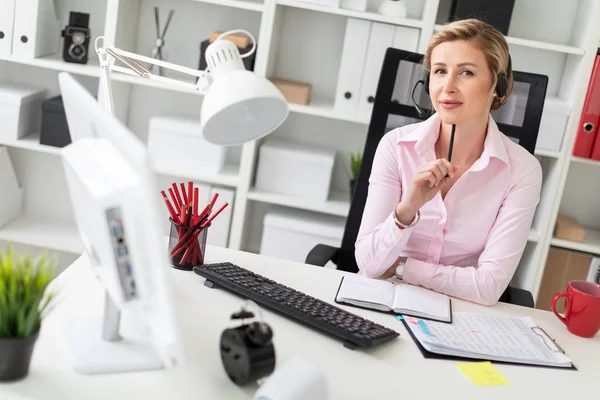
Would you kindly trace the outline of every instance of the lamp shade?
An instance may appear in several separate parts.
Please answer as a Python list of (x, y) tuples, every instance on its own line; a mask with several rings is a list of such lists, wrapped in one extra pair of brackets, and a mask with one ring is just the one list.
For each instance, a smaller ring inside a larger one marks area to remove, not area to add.
[(222, 74), (218, 74), (208, 90), (204, 98), (201, 111), (201, 118), (202, 134), (205, 140), (218, 145), (237, 145), (260, 138), (270, 133), (282, 124), (287, 117), (289, 110), (288, 103), (281, 93), (270, 81), (247, 70), (235, 69)]

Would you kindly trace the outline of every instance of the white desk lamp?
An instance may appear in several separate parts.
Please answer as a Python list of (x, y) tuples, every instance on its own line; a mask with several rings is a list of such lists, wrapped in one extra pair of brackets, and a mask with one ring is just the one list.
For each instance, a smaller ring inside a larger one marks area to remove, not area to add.
[[(99, 84), (104, 93), (104, 108), (114, 116), (114, 107), (111, 86), (111, 71), (134, 75), (171, 86), (182, 88), (193, 93), (205, 94), (201, 111), (201, 135), (209, 142), (220, 145), (236, 145), (260, 138), (270, 133), (282, 124), (289, 112), (288, 104), (282, 94), (270, 81), (245, 69), (242, 59), (252, 54), (257, 47), (254, 38), (249, 32), (242, 30), (233, 30), (221, 34), (206, 50), (207, 71), (202, 71), (139, 55), (107, 45), (104, 37), (98, 37), (95, 42), (95, 48), (99, 58), (102, 71)], [(199, 78), (196, 84), (156, 75), (138, 61), (176, 71)], [(234, 43), (221, 38), (236, 32), (244, 33), (252, 39), (253, 48), (242, 56)], [(115, 59), (121, 61), (126, 67), (114, 65)]]

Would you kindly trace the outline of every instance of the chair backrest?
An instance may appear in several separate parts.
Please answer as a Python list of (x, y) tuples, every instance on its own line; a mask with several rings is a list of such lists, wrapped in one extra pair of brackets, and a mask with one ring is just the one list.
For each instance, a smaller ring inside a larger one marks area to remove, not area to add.
[[(392, 48), (388, 48), (383, 63), (364, 149), (362, 162), (357, 180), (354, 194), (346, 223), (341, 247), (337, 255), (337, 269), (353, 272), (359, 271), (354, 254), (354, 246), (361, 222), (368, 191), (369, 179), (375, 151), (382, 137), (389, 131), (395, 128), (424, 120), (431, 114), (432, 107), (428, 95), (424, 92), (422, 84), (418, 84), (428, 73), (422, 63), (423, 55)], [(501, 131), (533, 154), (537, 138), (546, 92), (548, 77), (543, 75), (513, 71), (514, 83), (513, 91), (505, 105), (491, 113)], [(415, 101), (428, 115), (420, 116), (415, 107)]]

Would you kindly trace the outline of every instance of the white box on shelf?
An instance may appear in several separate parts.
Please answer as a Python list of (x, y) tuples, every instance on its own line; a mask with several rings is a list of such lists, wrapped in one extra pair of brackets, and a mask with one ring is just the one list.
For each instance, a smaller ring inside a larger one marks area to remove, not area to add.
[(544, 107), (540, 123), (539, 131), (536, 144), (537, 148), (554, 151), (560, 151), (562, 146), (564, 136), (568, 118), (570, 111), (570, 105), (566, 102), (557, 98), (547, 97), (545, 100)]
[(226, 147), (215, 145), (205, 140), (201, 135), (200, 122), (192, 119), (162, 116), (151, 118), (149, 126), (148, 145), (149, 156), (156, 171), (187, 175), (197, 176), (215, 175), (221, 172), (226, 160)]
[(17, 83), (2, 81), (0, 84), (0, 139), (11, 140), (15, 140), (32, 133), (40, 129), (42, 110), (41, 106), (46, 94), (46, 90)]
[(0, 197), (0, 228), (15, 219), (21, 214), (23, 194), (23, 190), (17, 179), (9, 154), (8, 148), (4, 146), (0, 146), (0, 188), (2, 188), (2, 194)]
[(289, 195), (311, 200), (324, 201), (328, 199), (332, 173), (335, 157), (335, 150), (287, 141), (279, 139), (269, 139), (262, 144), (259, 149), (259, 158), (255, 185), (257, 189), (273, 193)]
[(345, 223), (343, 218), (300, 210), (289, 209), (274, 207), (265, 213), (260, 250), (260, 254), (303, 263), (311, 249), (318, 244), (324, 244), (336, 247), (341, 246)]

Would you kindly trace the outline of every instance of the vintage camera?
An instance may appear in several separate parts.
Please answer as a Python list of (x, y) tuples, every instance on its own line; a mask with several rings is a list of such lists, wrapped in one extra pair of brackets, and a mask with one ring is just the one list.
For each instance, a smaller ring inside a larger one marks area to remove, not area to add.
[(90, 39), (89, 19), (90, 15), (86, 13), (74, 12), (70, 12), (69, 19), (69, 23), (62, 32), (62, 36), (64, 37), (63, 52), (63, 61), (73, 63), (86, 64), (88, 60), (88, 51)]

